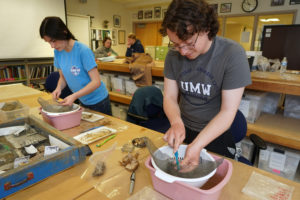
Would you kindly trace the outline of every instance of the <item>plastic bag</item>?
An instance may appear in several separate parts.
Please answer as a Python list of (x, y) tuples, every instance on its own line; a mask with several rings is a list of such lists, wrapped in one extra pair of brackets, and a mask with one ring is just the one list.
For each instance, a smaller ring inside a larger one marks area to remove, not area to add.
[(270, 66), (269, 60), (265, 57), (263, 56), (259, 56), (258, 59), (258, 67), (259, 71), (264, 71), (264, 72), (269, 70)]
[(294, 186), (289, 186), (273, 179), (255, 172), (252, 172), (251, 176), (248, 181), (244, 188), (241, 191), (247, 195), (254, 197), (260, 200), (291, 200), (292, 198), (292, 194), (294, 190)]
[[(105, 172), (107, 169), (111, 169), (111, 168), (110, 164), (106, 162), (109, 158), (109, 157), (115, 149), (117, 145), (117, 143), (114, 143), (109, 149), (102, 151), (95, 152), (89, 159), (89, 164), (87, 168), (83, 173), (81, 176), (81, 179), (83, 179), (87, 181), (92, 185), (94, 186), (98, 184), (105, 176)], [(94, 176), (93, 174), (95, 171), (96, 166), (99, 161), (105, 162), (104, 163), (105, 167), (103, 175), (98, 176)]]
[(269, 71), (273, 72), (278, 71), (280, 70), (281, 64), (280, 60), (278, 59), (269, 59), (269, 62), (272, 64)]

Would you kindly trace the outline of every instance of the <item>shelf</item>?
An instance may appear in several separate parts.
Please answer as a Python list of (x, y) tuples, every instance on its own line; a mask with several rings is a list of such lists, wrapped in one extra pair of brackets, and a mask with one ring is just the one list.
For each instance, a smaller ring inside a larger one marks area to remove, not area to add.
[[(116, 59), (116, 61), (112, 62), (103, 62), (97, 61), (98, 66), (98, 70), (112, 71), (117, 72), (123, 72), (130, 73), (129, 66), (129, 64), (124, 63), (125, 59)], [(152, 67), (152, 76), (163, 77), (163, 71), (164, 65), (162, 61), (155, 61), (155, 67)]]
[(246, 87), (247, 89), (251, 89), (270, 92), (281, 93), (295, 95), (300, 95), (300, 75), (298, 74), (286, 73), (281, 75), (279, 72), (251, 72), (252, 84)]
[(255, 123), (251, 124), (252, 123), (248, 123), (248, 129), (247, 134), (248, 136), (253, 133), (257, 134), (258, 135), (264, 139), (265, 141), (277, 144), (295, 149), (300, 150), (300, 126), (299, 119), (297, 119), (285, 117), (281, 114), (276, 114), (274, 115), (262, 113), (262, 114)]
[(109, 96), (111, 101), (113, 101), (129, 105), (131, 101), (132, 97), (130, 96), (125, 95), (114, 92), (109, 92)]
[[(272, 115), (263, 113), (259, 118), (254, 124), (248, 123), (248, 130), (247, 135), (254, 133), (258, 135), (268, 142), (277, 144), (295, 149), (300, 150), (300, 119), (289, 118), (285, 117), (281, 114)], [(252, 85), (245, 87), (248, 89), (280, 93), (296, 95), (300, 95), (300, 75), (298, 74), (286, 73), (282, 75), (278, 72), (251, 72)], [(113, 62), (97, 62), (99, 71), (101, 70), (130, 73), (128, 64), (124, 64), (124, 59), (117, 59)], [(130, 105), (131, 97), (112, 92), (110, 92), (110, 100)], [(152, 76), (163, 77), (164, 62), (155, 62), (155, 67), (152, 68)]]

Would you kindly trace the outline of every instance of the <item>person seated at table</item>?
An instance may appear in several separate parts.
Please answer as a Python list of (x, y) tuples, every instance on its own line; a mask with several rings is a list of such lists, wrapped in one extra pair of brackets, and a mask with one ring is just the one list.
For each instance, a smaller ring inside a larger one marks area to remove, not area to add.
[(132, 53), (144, 53), (144, 48), (140, 41), (141, 40), (136, 39), (136, 35), (132, 33), (128, 35), (127, 46), (126, 57), (130, 57), (134, 54)]
[(104, 45), (101, 47), (99, 47), (95, 50), (94, 55), (95, 53), (95, 58), (99, 58), (111, 56), (113, 55), (118, 56), (118, 55), (111, 47), (112, 41), (110, 37), (105, 37), (102, 43)]

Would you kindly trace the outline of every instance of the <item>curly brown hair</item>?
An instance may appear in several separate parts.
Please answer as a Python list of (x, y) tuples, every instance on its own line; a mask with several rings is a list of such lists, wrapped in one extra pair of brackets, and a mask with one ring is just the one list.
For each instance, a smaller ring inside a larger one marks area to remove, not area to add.
[(196, 33), (203, 32), (208, 32), (208, 37), (210, 40), (215, 37), (218, 31), (219, 27), (219, 23), (217, 19), (217, 14), (213, 8), (204, 0), (173, 0), (169, 6), (167, 10), (166, 14), (163, 20), (162, 25), (160, 32), (163, 36), (167, 36), (167, 29), (173, 32), (175, 32), (179, 39), (185, 41), (191, 37)]
[(102, 43), (104, 47), (105, 42), (108, 40), (112, 41), (111, 40), (111, 38), (107, 36), (103, 39)]

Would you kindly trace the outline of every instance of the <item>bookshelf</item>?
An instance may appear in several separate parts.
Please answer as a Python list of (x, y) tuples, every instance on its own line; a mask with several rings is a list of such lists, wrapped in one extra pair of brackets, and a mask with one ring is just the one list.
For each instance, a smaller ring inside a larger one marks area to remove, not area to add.
[(28, 86), (34, 87), (40, 89), (44, 89), (40, 87), (44, 83), (47, 76), (52, 72), (56, 70), (53, 65), (53, 58), (48, 58), (46, 59), (30, 59), (8, 60), (0, 60), (0, 84), (20, 83), (20, 82)]
[(102, 46), (102, 42), (104, 38), (108, 36), (109, 37), (113, 39), (112, 30), (106, 29), (95, 28), (91, 28), (91, 47), (92, 51), (94, 51), (100, 46)]

